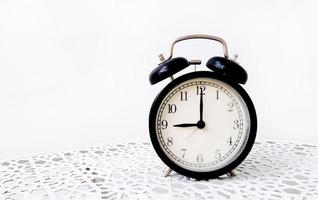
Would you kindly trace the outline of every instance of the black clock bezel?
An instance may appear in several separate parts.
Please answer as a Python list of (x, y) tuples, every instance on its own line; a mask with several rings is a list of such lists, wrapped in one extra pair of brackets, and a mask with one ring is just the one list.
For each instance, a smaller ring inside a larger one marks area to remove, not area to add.
[[(181, 76), (177, 78), (171, 82), (158, 94), (153, 103), (150, 110), (149, 119), (149, 131), (152, 144), (156, 152), (162, 161), (169, 167), (180, 174), (193, 178), (200, 179), (205, 179), (216, 178), (220, 176), (229, 172), (237, 167), (247, 156), (252, 148), (256, 137), (257, 127), (257, 118), (255, 108), (251, 99), (247, 93), (239, 84), (213, 72), (205, 71), (199, 71), (197, 72), (192, 72)], [(164, 152), (161, 147), (157, 136), (156, 129), (156, 118), (159, 107), (164, 98), (174, 87), (183, 82), (192, 79), (201, 77), (217, 79), (226, 83), (233, 87), (241, 96), (246, 104), (249, 113), (250, 119), (250, 131), (248, 139), (246, 144), (243, 150), (239, 156), (233, 161), (229, 164), (221, 168), (214, 171), (206, 172), (197, 172), (182, 168), (182, 167), (174, 163)]]

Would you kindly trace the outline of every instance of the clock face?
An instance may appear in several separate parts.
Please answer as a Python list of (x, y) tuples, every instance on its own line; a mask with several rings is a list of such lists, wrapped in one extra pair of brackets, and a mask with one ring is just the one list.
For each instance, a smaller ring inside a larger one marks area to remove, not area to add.
[(248, 106), (239, 92), (226, 82), (210, 77), (195, 77), (180, 81), (162, 95), (156, 109), (155, 123), (154, 127), (155, 137), (158, 142), (160, 150), (166, 158), (177, 166), (187, 171), (198, 172), (209, 172), (218, 170), (227, 167), (238, 159), (246, 147), (250, 135), (251, 125), (251, 120)]

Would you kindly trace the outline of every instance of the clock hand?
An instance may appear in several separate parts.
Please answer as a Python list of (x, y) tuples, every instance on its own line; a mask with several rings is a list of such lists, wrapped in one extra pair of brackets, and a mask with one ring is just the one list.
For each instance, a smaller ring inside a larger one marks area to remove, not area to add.
[(205, 126), (205, 122), (203, 121), (199, 121), (196, 123), (185, 123), (172, 125), (175, 127), (196, 127), (200, 129), (204, 128)]
[(203, 91), (201, 88), (200, 99), (200, 119), (197, 123), (197, 127), (200, 129), (203, 129), (205, 126), (205, 122), (203, 120)]
[(196, 127), (199, 125), (196, 123), (181, 123), (183, 124), (178, 124), (172, 125), (175, 127)]
[(199, 121), (203, 122), (203, 92), (201, 88), (200, 99), (200, 120)]
[(172, 125), (175, 127), (196, 127), (200, 129), (204, 128), (205, 126), (205, 122), (203, 120), (203, 92), (201, 89), (200, 98), (200, 120), (196, 123), (187, 123)]

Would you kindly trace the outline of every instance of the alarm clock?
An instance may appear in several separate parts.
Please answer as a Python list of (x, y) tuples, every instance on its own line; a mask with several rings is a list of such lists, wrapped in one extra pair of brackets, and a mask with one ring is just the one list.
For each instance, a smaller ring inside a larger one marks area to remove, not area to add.
[[(213, 35), (189, 35), (177, 38), (171, 46), (170, 55), (165, 61), (161, 54), (161, 62), (150, 74), (149, 79), (151, 84), (155, 84), (167, 78), (171, 77), (171, 82), (166, 86), (162, 90), (155, 99), (151, 107), (149, 117), (149, 130), (151, 141), (155, 151), (163, 162), (172, 170), (188, 177), (199, 179), (206, 179), (215, 178), (230, 172), (234, 169), (246, 158), (254, 143), (257, 130), (257, 118), (255, 109), (252, 100), (241, 85), (246, 83), (248, 76), (246, 71), (234, 60), (229, 58), (227, 44), (222, 38)], [(174, 75), (192, 65), (201, 65), (201, 60), (189, 60), (183, 57), (173, 57), (173, 50), (176, 43), (191, 39), (204, 39), (216, 41), (222, 44), (224, 56), (216, 56), (209, 59), (206, 64), (207, 70), (189, 72), (174, 79)]]

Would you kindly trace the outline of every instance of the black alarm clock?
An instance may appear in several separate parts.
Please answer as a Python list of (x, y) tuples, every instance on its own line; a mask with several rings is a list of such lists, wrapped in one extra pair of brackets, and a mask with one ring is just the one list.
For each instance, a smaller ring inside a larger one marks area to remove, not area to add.
[[(204, 35), (189, 35), (178, 38), (174, 41), (171, 47), (170, 56), (165, 61), (161, 54), (162, 61), (151, 73), (149, 78), (151, 84), (155, 84), (165, 79), (170, 77), (172, 81), (166, 86), (162, 90), (155, 99), (151, 107), (149, 118), (149, 131), (152, 144), (156, 152), (160, 158), (170, 169), (175, 171), (180, 174), (197, 179), (206, 179), (215, 178), (230, 172), (238, 166), (246, 157), (250, 151), (254, 143), (257, 129), (257, 118), (254, 106), (248, 94), (240, 85), (245, 84), (247, 80), (247, 72), (236, 61), (229, 59), (227, 46), (224, 40), (216, 36)], [(182, 41), (190, 39), (204, 39), (213, 40), (219, 42), (223, 45), (224, 57), (218, 56), (210, 58), (206, 64), (208, 70), (189, 72), (174, 79), (173, 75), (191, 65), (197, 65), (202, 64), (200, 60), (189, 60), (183, 57), (177, 57), (173, 58), (173, 48), (176, 43)]]

